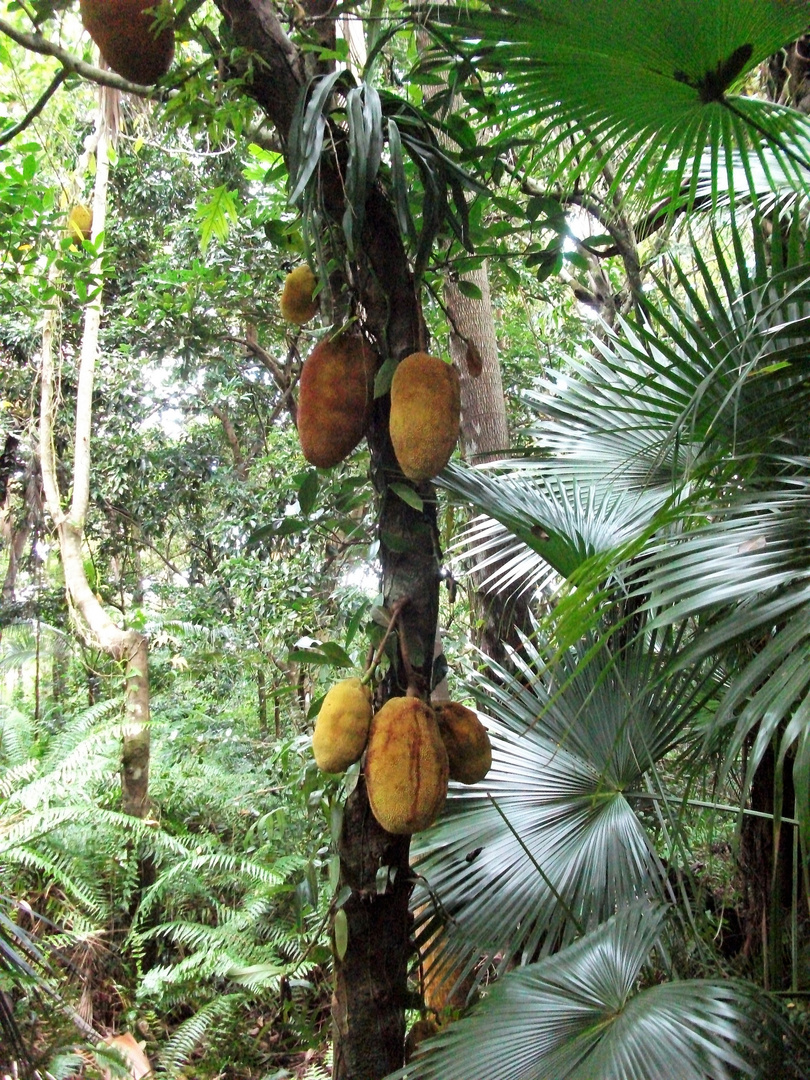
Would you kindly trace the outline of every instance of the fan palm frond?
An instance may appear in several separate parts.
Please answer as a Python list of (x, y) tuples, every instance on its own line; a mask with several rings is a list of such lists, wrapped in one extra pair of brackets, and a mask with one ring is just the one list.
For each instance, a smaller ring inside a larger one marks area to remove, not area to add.
[[(670, 632), (634, 642), (614, 655), (610, 644), (594, 645), (586, 664), (587, 644), (551, 659), (552, 650), (540, 650), (528, 639), (513, 657), (515, 675), (493, 666), (498, 678), (481, 674), (474, 690), (490, 716), (486, 720), (493, 746), (493, 765), (485, 784), (469, 789), (454, 786), (445, 813), (436, 826), (414, 841), (415, 864), (428, 894), (420, 896), (423, 922), (431, 918), (431, 896), (441, 898), (442, 928), (433, 945), (439, 954), (473, 963), (478, 956), (500, 954), (503, 963), (545, 952), (583, 932), (640, 895), (657, 896), (664, 888), (662, 869), (629, 792), (644, 791), (644, 774), (673, 747), (694, 735), (693, 722), (715, 690), (711, 670), (698, 670), (664, 681), (661, 677), (679, 646), (678, 637)], [(431, 922), (424, 937), (436, 931)]]
[[(764, 172), (771, 160), (804, 191), (810, 180), (810, 123), (798, 112), (741, 94), (743, 79), (776, 50), (805, 33), (808, 17), (803, 3), (753, 0), (742, 5), (731, 0), (682, 0), (662, 6), (648, 0), (625, 0), (620, 6), (601, 0), (583, 0), (575, 5), (561, 5), (551, 0), (508, 0), (492, 12), (463, 5), (430, 9), (436, 36), (475, 69), (492, 71), (499, 105), (506, 117), (502, 139), (510, 142), (532, 130), (532, 141), (559, 159), (552, 179), (590, 181), (609, 163), (614, 193), (624, 183), (644, 202), (665, 195), (680, 205), (696, 192), (704, 156), (709, 158), (711, 177), (732, 176), (735, 164), (761, 163)], [(746, 167), (746, 185), (755, 198), (757, 183)], [(712, 181), (712, 198), (732, 186)]]
[(682, 981), (637, 988), (640, 975), (662, 931), (664, 910), (638, 903), (624, 909), (583, 938), (535, 964), (528, 965), (499, 979), (470, 1016), (450, 1025), (443, 1034), (425, 1044), (416, 1060), (398, 1075), (414, 1080), (467, 1080), (472, 1076), (486, 1076), (492, 1080), (595, 1080), (660, 1080), (665, 1076), (683, 1080), (729, 1080), (740, 1075), (752, 1075), (764, 1058), (751, 1036), (761, 1007), (755, 987), (741, 982)]
[[(692, 274), (675, 267), (684, 302), (666, 288), (659, 306), (648, 305), (649, 319), (629, 322), (599, 345), (597, 357), (582, 356), (567, 380), (548, 383), (531, 400), (541, 418), (534, 431), (542, 458), (499, 464), (499, 472), (447, 470), (441, 480), (453, 491), (462, 492), (501, 524), (474, 532), (478, 552), (517, 551), (504, 540), (506, 529), (523, 545), (521, 568), (542, 575), (548, 562), (579, 586), (557, 610), (558, 633), (565, 641), (565, 612), (574, 612), (571, 634), (580, 634), (584, 617), (599, 617), (601, 600), (583, 601), (611, 584), (653, 613), (658, 626), (693, 623), (696, 635), (677, 662), (690, 665), (701, 656), (725, 654), (735, 675), (709, 734), (733, 724), (729, 762), (750, 736), (749, 781), (774, 734), (780, 733), (779, 760), (792, 759), (803, 839), (810, 844), (810, 747), (803, 718), (810, 709), (810, 679), (805, 662), (810, 591), (810, 427), (810, 364), (806, 358), (810, 323), (810, 271), (794, 229), (786, 238), (787, 268), (774, 272), (761, 239), (750, 261), (733, 229), (730, 245), (714, 235), (710, 261), (695, 248)], [(574, 490), (581, 476), (594, 504), (616, 507), (612, 520), (630, 524), (624, 533), (616, 530), (599, 561), (581, 541), (587, 530), (549, 509), (549, 490)], [(557, 528), (547, 557), (543, 536)], [(759, 641), (753, 655), (740, 645)]]

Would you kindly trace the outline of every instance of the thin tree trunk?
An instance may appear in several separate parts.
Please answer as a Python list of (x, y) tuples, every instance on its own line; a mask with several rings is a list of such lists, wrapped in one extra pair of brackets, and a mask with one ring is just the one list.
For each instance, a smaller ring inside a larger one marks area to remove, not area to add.
[(262, 736), (266, 735), (268, 730), (267, 713), (267, 702), (266, 679), (263, 667), (259, 665), (256, 670), (256, 679), (259, 731)]
[[(339, 848), (341, 871), (338, 889), (349, 886), (352, 894), (344, 906), (348, 928), (348, 947), (344, 956), (335, 955), (335, 986), (333, 998), (334, 1080), (379, 1080), (404, 1063), (405, 1014), (408, 960), (411, 952), (409, 903), (412, 886), (409, 859), (410, 837), (389, 835), (371, 815), (363, 776), (346, 804)], [(387, 485), (399, 472), (388, 431), (388, 396), (378, 399), (368, 439), (372, 457), (371, 472), (379, 503), (378, 520), (383, 596), (387, 611), (402, 603), (400, 633), (421, 697), (429, 698), (438, 610), (440, 555), (433, 485), (426, 483), (415, 485), (424, 505), (420, 511), (401, 500)], [(425, 330), (418, 299), (391, 207), (375, 193), (367, 206), (368, 220), (364, 238), (376, 281), (385, 289), (391, 316), (379, 337), (388, 355), (400, 359), (425, 345)], [(409, 683), (400, 652), (400, 667), (389, 672), (375, 704), (405, 693)], [(378, 296), (371, 309), (385, 310)]]
[(444, 299), (451, 321), (450, 350), (461, 380), (461, 436), (466, 459), (474, 464), (503, 456), (510, 444), (508, 424), (491, 300), (487, 263), (465, 274), (463, 280), (475, 286), (481, 294), (480, 300), (463, 295), (455, 281), (449, 280), (444, 284)]
[[(452, 326), (450, 341), (451, 354), (461, 377), (461, 436), (465, 457), (472, 463), (495, 460), (503, 456), (510, 444), (508, 423), (488, 277), (487, 264), (465, 275), (463, 279), (476, 286), (482, 296), (479, 300), (465, 296), (451, 279), (445, 285), (445, 302)], [(475, 568), (472, 573), (473, 589), (471, 595), (473, 634), (476, 646), (500, 665), (509, 664), (506, 646), (518, 649), (520, 642), (518, 631), (529, 632), (529, 596), (519, 592), (506, 593), (485, 586), (486, 577), (497, 567), (491, 564), (485, 572)]]
[[(148, 807), (149, 747), (149, 701), (147, 638), (136, 631), (122, 629), (115, 624), (88, 584), (83, 557), (84, 527), (89, 501), (91, 457), (92, 397), (101, 313), (101, 291), (97, 298), (86, 307), (76, 397), (73, 491), (69, 512), (64, 512), (59, 489), (54, 439), (58, 376), (54, 338), (57, 313), (49, 312), (43, 329), (41, 360), (40, 456), (45, 502), (58, 533), (68, 601), (85, 640), (123, 664), (126, 687), (121, 777), (123, 810), (136, 817), (145, 817)], [(108, 174), (107, 135), (100, 104), (97, 119), (96, 171), (93, 206), (93, 242), (105, 227)], [(100, 277), (101, 254), (93, 265)]]

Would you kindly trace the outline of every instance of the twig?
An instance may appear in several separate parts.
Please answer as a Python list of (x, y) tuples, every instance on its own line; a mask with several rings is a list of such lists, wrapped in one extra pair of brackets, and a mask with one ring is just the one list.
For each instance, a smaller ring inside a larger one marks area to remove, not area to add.
[(68, 77), (69, 71), (63, 66), (56, 74), (48, 87), (43, 93), (39, 99), (20, 122), (5, 130), (0, 136), (0, 146), (5, 145), (27, 128), (42, 111), (47, 103), (56, 91)]
[[(382, 658), (386, 644), (395, 624), (398, 620), (401, 612), (409, 601), (409, 597), (402, 597), (393, 604), (392, 611), (386, 631), (378, 648), (361, 679), (362, 685), (368, 685), (372, 678), (375, 670)], [(400, 646), (403, 653), (403, 660), (405, 660), (405, 650), (401, 639)], [(406, 667), (410, 668), (406, 660)]]

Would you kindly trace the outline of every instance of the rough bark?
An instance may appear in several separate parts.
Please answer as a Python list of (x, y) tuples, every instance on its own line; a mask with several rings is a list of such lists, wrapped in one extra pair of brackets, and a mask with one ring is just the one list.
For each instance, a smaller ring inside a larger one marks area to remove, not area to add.
[[(445, 302), (452, 326), (450, 341), (451, 355), (461, 378), (461, 438), (465, 457), (472, 463), (494, 460), (503, 456), (510, 443), (507, 416), (487, 269), (485, 265), (467, 274), (464, 279), (475, 285), (481, 293), (481, 299), (473, 299), (464, 295), (453, 280), (445, 284)], [(490, 565), (485, 573), (473, 569), (471, 604), (473, 611), (473, 634), (475, 642), (484, 653), (501, 665), (509, 663), (505, 644), (516, 649), (519, 645), (518, 629), (529, 631), (529, 602), (526, 594), (501, 592), (484, 586), (485, 577), (496, 568)]]
[[(333, 1004), (334, 1080), (378, 1080), (403, 1064), (409, 933), (408, 902), (411, 888), (408, 862), (409, 838), (391, 836), (377, 824), (370, 811), (362, 778), (347, 802), (339, 848), (341, 869), (339, 889), (348, 884), (351, 894), (343, 908), (348, 923), (348, 945), (344, 956), (336, 955)], [(379, 502), (379, 533), (383, 594), (387, 608), (403, 601), (399, 640), (415, 671), (415, 679), (425, 696), (429, 693), (438, 605), (439, 554), (434, 492), (430, 484), (417, 485), (425, 509), (416, 511), (390, 491), (388, 480), (401, 477), (388, 437), (387, 398), (377, 400), (369, 438), (372, 478)], [(370, 191), (356, 272), (363, 328), (383, 359), (400, 358), (427, 344), (420, 305), (393, 209), (379, 187)], [(286, 145), (295, 103), (304, 75), (304, 65), (281, 28), (270, 4), (261, 0), (217, 0), (237, 43), (253, 50), (273, 74), (272, 80), (255, 77), (247, 88), (277, 128), (282, 144)], [(344, 209), (344, 183), (339, 171), (340, 154), (324, 158), (320, 172), (322, 203), (329, 216), (339, 225)], [(407, 688), (402, 654), (379, 692), (379, 702)], [(380, 868), (388, 866), (384, 887), (380, 882)]]
[[(450, 341), (451, 354), (460, 376), (461, 388), (461, 434), (465, 456), (472, 464), (502, 456), (509, 446), (509, 433), (488, 276), (488, 267), (485, 265), (464, 275), (464, 280), (476, 286), (481, 293), (481, 299), (472, 299), (461, 292), (456, 282), (448, 279), (444, 289), (445, 303), (452, 322)], [(467, 361), (471, 344), (475, 350), (472, 365)], [(480, 359), (480, 373), (476, 375), (476, 361)]]
[[(761, 958), (761, 977), (766, 988), (773, 990), (786, 989), (790, 984), (789, 941), (790, 916), (795, 894), (802, 886), (793, 876), (793, 826), (782, 825), (777, 833), (771, 820), (747, 815), (743, 818), (740, 840), (739, 867), (743, 898), (741, 919), (744, 936), (743, 954), (755, 963)], [(750, 796), (750, 808), (768, 814), (774, 814), (776, 791), (781, 784), (781, 815), (786, 818), (795, 816), (795, 801), (791, 762), (786, 763), (780, 777), (773, 748), (769, 746), (754, 776)]]

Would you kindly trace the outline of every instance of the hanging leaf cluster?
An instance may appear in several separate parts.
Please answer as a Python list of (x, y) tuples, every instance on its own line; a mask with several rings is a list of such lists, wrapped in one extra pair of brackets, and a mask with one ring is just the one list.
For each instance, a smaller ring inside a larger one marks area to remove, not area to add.
[[(293, 119), (289, 145), (289, 202), (301, 210), (307, 234), (317, 245), (319, 231), (334, 216), (322, 186), (324, 157), (330, 156), (339, 169), (345, 206), (341, 221), (343, 242), (349, 259), (356, 257), (365, 221), (368, 196), (376, 183), (387, 192), (394, 207), (402, 236), (412, 256), (417, 277), (428, 267), (437, 238), (445, 231), (471, 252), (468, 196), (485, 192), (483, 185), (457, 163), (439, 141), (443, 126), (431, 115), (389, 92), (379, 92), (367, 82), (356, 83), (348, 71), (337, 71), (316, 79), (301, 92)], [(419, 175), (421, 213), (415, 216), (412, 199), (413, 185), (408, 160)]]

